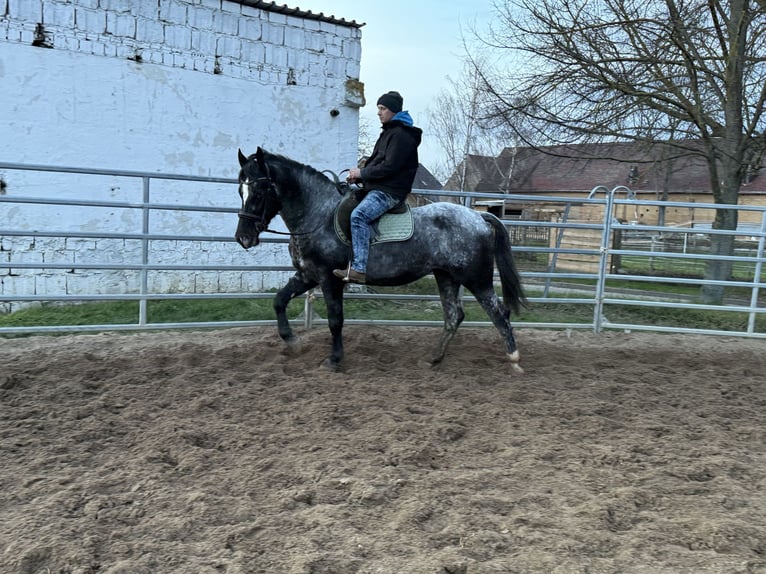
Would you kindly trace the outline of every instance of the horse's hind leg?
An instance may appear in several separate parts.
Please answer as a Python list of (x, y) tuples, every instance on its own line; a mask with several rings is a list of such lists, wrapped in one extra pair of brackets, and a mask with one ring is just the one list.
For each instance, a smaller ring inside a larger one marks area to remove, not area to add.
[(297, 339), (294, 335), (286, 313), (287, 307), (291, 300), (303, 294), (317, 285), (316, 282), (307, 281), (302, 277), (300, 273), (295, 273), (290, 279), (286, 285), (278, 291), (273, 301), (273, 307), (276, 313), (279, 336), (287, 343), (292, 345), (296, 343)]
[(523, 370), (520, 365), (520, 356), (513, 333), (513, 329), (510, 320), (510, 312), (503, 304), (500, 300), (492, 287), (487, 288), (471, 290), (475, 297), (487, 314), (499, 332), (505, 344), (507, 355), (511, 362), (513, 369), (518, 372), (523, 373)]
[(438, 345), (434, 352), (431, 360), (432, 364), (438, 364), (443, 360), (448, 346), (464, 318), (464, 312), (460, 295), (460, 284), (451, 276), (445, 272), (435, 270), (434, 274), (439, 290), (440, 297), (444, 315), (444, 328)]

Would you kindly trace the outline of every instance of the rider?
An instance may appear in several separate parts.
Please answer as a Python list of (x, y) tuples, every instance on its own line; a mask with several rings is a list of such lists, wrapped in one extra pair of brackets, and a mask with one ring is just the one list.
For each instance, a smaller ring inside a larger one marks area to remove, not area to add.
[(349, 182), (363, 182), (369, 191), (351, 214), (351, 230), (353, 257), (347, 269), (336, 269), (332, 273), (347, 282), (366, 283), (366, 269), (373, 223), (384, 214), (405, 201), (411, 189), (419, 164), (417, 149), (422, 139), (422, 129), (413, 126), (413, 121), (408, 111), (403, 111), (403, 98), (397, 91), (388, 91), (377, 100), (377, 114), (382, 126), (382, 131), (367, 162), (361, 169), (356, 167), (350, 169), (347, 178)]

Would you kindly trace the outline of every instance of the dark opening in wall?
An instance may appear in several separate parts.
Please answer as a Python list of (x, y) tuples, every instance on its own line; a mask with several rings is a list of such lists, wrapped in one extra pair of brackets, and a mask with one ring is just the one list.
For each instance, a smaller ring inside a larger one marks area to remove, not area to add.
[(52, 40), (48, 39), (46, 32), (42, 23), (38, 23), (35, 28), (34, 37), (32, 45), (38, 47), (53, 48)]

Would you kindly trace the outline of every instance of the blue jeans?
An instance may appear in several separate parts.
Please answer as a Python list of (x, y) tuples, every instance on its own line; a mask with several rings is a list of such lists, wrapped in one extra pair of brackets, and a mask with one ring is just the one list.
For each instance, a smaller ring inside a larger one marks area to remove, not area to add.
[(383, 191), (373, 189), (369, 191), (356, 208), (351, 212), (351, 233), (353, 252), (351, 267), (361, 273), (366, 273), (367, 263), (372, 232), (372, 224), (400, 202)]

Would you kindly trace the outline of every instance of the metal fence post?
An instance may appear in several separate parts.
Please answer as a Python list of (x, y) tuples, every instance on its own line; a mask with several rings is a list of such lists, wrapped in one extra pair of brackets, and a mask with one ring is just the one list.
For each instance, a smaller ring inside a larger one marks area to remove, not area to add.
[(307, 331), (313, 327), (313, 316), (314, 312), (313, 307), (313, 302), (315, 298), (313, 289), (310, 289), (306, 294), (304, 302), (304, 326)]
[(143, 187), (142, 226), (141, 253), (141, 261), (142, 267), (140, 271), (140, 291), (141, 297), (139, 301), (139, 325), (146, 325), (148, 322), (147, 303), (148, 287), (148, 271), (146, 267), (149, 261), (149, 241), (148, 237), (149, 231), (149, 221), (150, 181), (149, 177), (142, 177)]
[(760, 230), (761, 234), (759, 238), (754, 271), (754, 284), (751, 295), (751, 300), (750, 304), (751, 310), (748, 319), (748, 327), (747, 332), (750, 334), (755, 333), (756, 309), (758, 302), (759, 289), (758, 285), (761, 281), (761, 276), (764, 258), (764, 247), (766, 243), (766, 210), (762, 215), (762, 221)]
[(600, 333), (603, 319), (603, 305), (606, 277), (608, 270), (608, 264), (610, 249), (610, 240), (612, 231), (613, 209), (615, 192), (616, 188), (606, 194), (607, 202), (605, 206), (604, 217), (604, 221), (600, 251), (599, 270), (597, 279), (593, 320), (593, 328), (595, 333)]

